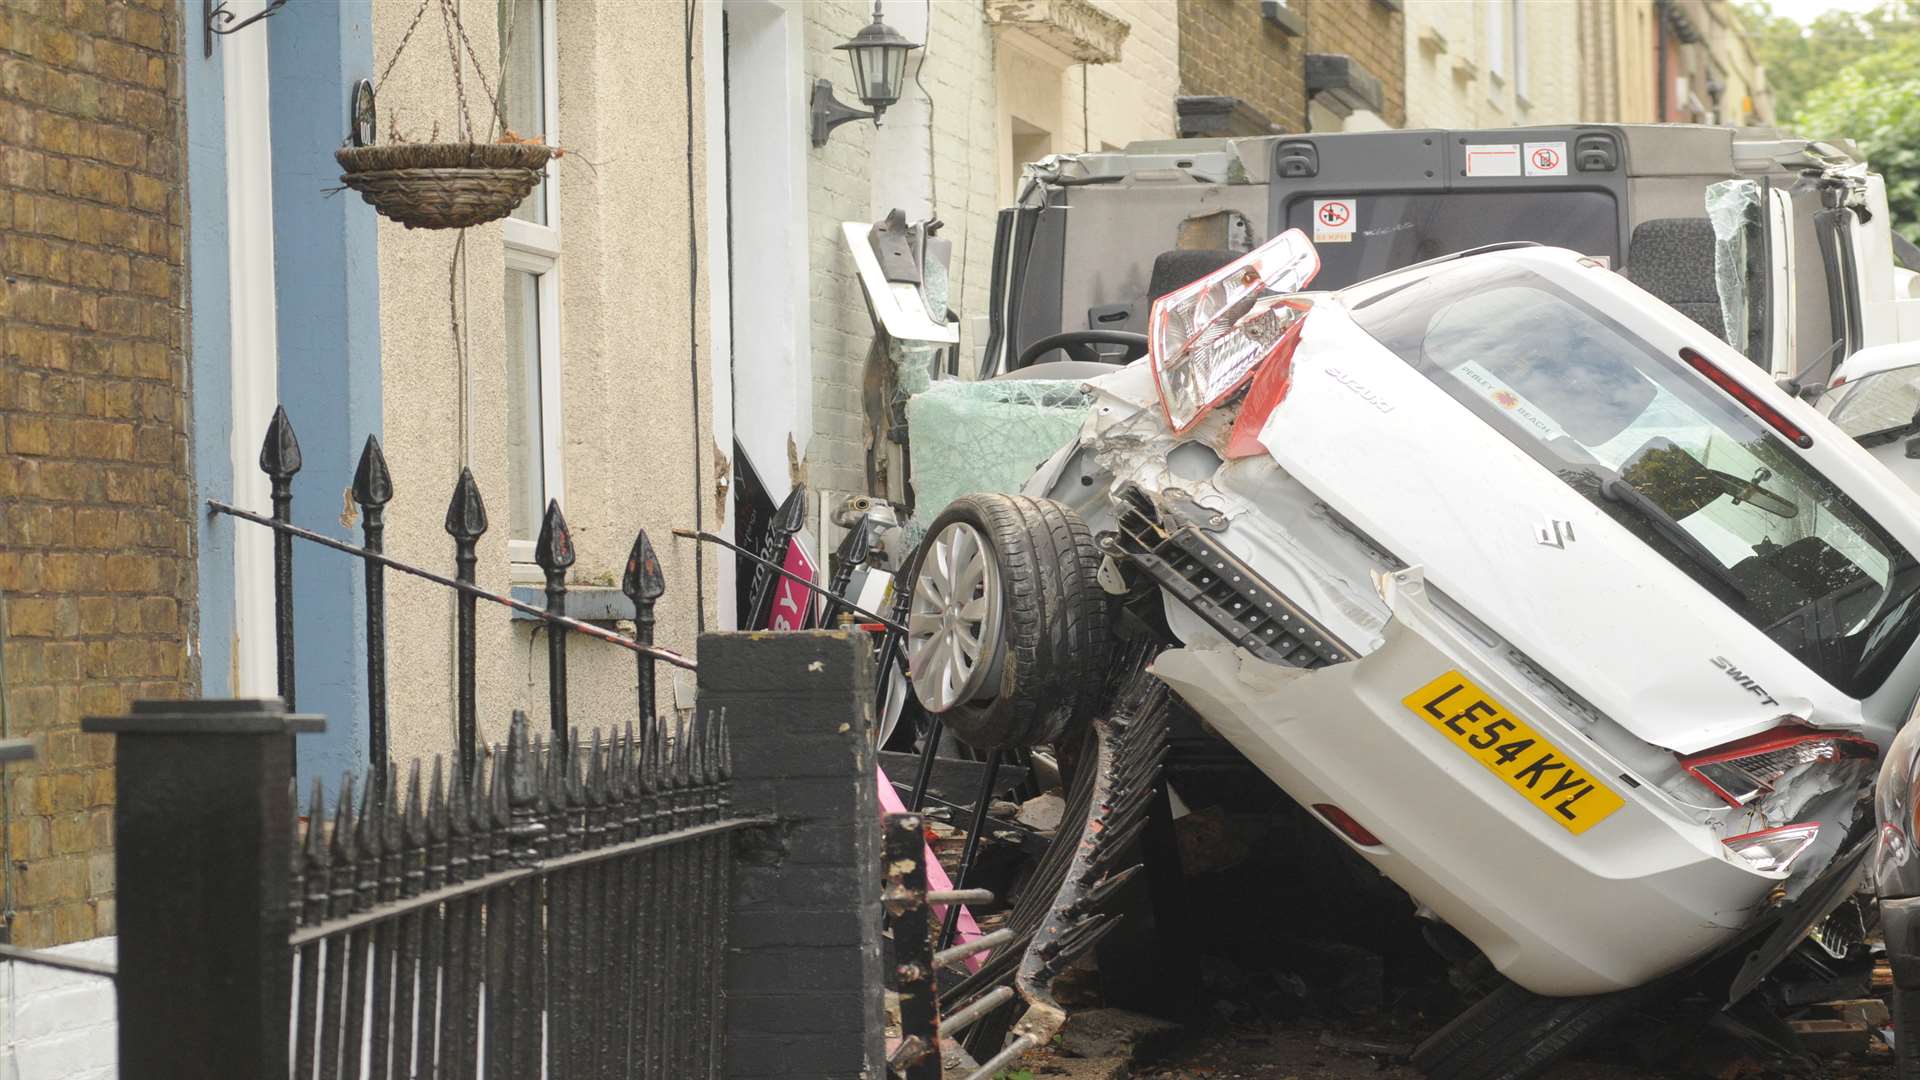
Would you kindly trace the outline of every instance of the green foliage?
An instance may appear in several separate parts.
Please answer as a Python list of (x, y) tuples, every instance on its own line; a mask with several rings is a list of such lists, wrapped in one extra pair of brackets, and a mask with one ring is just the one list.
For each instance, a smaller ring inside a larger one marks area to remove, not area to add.
[(1765, 67), (1768, 85), (1774, 93), (1775, 114), (1784, 122), (1799, 113), (1815, 91), (1833, 79), (1846, 67), (1902, 40), (1920, 38), (1920, 0), (1888, 0), (1867, 13), (1830, 9), (1805, 26), (1790, 17), (1774, 14), (1766, 0), (1745, 0), (1740, 5), (1741, 19), (1751, 38), (1756, 57)]
[(1911, 238), (1920, 239), (1920, 0), (1888, 0), (1867, 13), (1827, 10), (1806, 26), (1771, 11), (1766, 0), (1744, 0), (1740, 13), (1774, 94), (1775, 112), (1783, 127), (1810, 138), (1851, 138), (1886, 182), (1895, 227)]
[(1894, 227), (1911, 239), (1920, 239), (1920, 34), (1912, 35), (1852, 64), (1810, 94), (1794, 119), (1793, 129), (1812, 138), (1842, 136), (1854, 139), (1874, 170), (1884, 176)]

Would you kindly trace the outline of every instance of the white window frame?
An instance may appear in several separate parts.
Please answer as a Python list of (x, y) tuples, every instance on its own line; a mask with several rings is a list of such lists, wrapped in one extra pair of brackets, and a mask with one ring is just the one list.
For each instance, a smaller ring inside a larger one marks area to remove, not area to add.
[(1516, 102), (1522, 108), (1530, 107), (1527, 30), (1525, 0), (1508, 0), (1511, 12), (1511, 31), (1513, 59), (1512, 70), (1512, 80)]
[[(545, 225), (510, 216), (503, 220), (505, 268), (536, 274), (541, 443), (543, 491), (540, 504), (543, 509), (549, 500), (564, 504), (563, 440), (562, 436), (560, 323), (561, 249), (559, 179), (551, 161), (546, 167), (546, 181), (531, 197), (545, 199)], [(542, 65), (545, 141), (549, 146), (559, 144), (559, 117), (557, 83), (557, 0), (541, 0)], [(509, 560), (514, 564), (534, 564), (535, 541), (509, 538)]]
[(1509, 36), (1507, 22), (1508, 0), (1482, 0), (1485, 22), (1486, 44), (1485, 53), (1490, 84), (1497, 86), (1505, 82), (1509, 68)]

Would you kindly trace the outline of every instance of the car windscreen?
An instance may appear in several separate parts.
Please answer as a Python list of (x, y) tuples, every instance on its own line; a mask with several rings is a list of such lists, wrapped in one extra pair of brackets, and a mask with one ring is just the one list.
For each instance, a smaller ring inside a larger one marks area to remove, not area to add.
[(1425, 277), (1347, 298), (1359, 326), (1840, 690), (1856, 699), (1874, 692), (1920, 633), (1920, 564), (1876, 522), (1783, 440), (1675, 357), (1669, 357), (1599, 310), (1526, 268), (1492, 259), (1440, 267)]
[(1620, 265), (1618, 208), (1612, 195), (1603, 191), (1548, 190), (1544, 191), (1465, 191), (1367, 194), (1348, 200), (1352, 204), (1349, 241), (1329, 241), (1330, 230), (1315, 227), (1314, 212), (1318, 196), (1300, 196), (1287, 204), (1285, 227), (1300, 228), (1314, 238), (1322, 264), (1315, 287), (1336, 289), (1422, 261), (1494, 243), (1523, 240), (1570, 249)]

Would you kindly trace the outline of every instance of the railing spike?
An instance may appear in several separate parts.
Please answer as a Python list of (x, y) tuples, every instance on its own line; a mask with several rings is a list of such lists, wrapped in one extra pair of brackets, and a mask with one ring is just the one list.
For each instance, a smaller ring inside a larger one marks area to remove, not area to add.
[(685, 788), (692, 782), (693, 755), (691, 751), (693, 725), (691, 719), (681, 721), (678, 729), (674, 750), (673, 774), (676, 787)]
[(720, 777), (723, 781), (731, 779), (732, 775), (730, 728), (723, 708), (717, 718), (717, 726), (719, 730), (719, 753)]
[(302, 466), (301, 451), (292, 426), (283, 406), (277, 406), (267, 429), (259, 458), (259, 467), (271, 478), (285, 480), (299, 472)]
[(660, 562), (644, 528), (639, 530), (629, 553), (621, 586), (623, 593), (637, 604), (655, 602), (665, 593), (666, 583)]
[(362, 507), (386, 505), (392, 499), (393, 489), (390, 475), (378, 437), (369, 433), (358, 463), (352, 486), (353, 501)]
[(386, 770), (386, 781), (383, 793), (382, 840), (386, 853), (400, 850), (404, 842), (403, 821), (403, 794), (400, 785), (397, 765), (389, 764)]
[(353, 847), (355, 828), (353, 809), (354, 795), (354, 779), (350, 772), (343, 776), (335, 809), (334, 824), (329, 844), (331, 855), (335, 862), (348, 863), (353, 861), (355, 852)]
[(426, 819), (429, 839), (436, 844), (445, 842), (450, 834), (450, 823), (446, 795), (443, 780), (444, 755), (435, 754), (427, 802)]
[(356, 843), (361, 856), (377, 858), (381, 852), (380, 831), (383, 824), (383, 808), (380, 798), (382, 783), (377, 774), (370, 771), (362, 790), (362, 796), (356, 828)]
[(483, 498), (469, 468), (463, 467), (445, 516), (445, 530), (458, 540), (476, 541), (488, 531), (488, 520)]
[(324, 786), (316, 776), (313, 783), (307, 818), (308, 828), (304, 848), (306, 866), (311, 869), (324, 869), (328, 863), (328, 845), (326, 839)]
[(777, 510), (774, 528), (790, 535), (804, 530), (807, 505), (806, 500), (807, 488), (803, 485), (795, 485)]
[[(511, 780), (513, 754), (510, 742), (505, 761), (496, 756), (492, 767), (485, 808), (491, 828), (495, 830), (504, 830), (511, 824), (511, 813), (508, 786)], [(516, 718), (524, 726), (524, 716), (516, 711)]]
[(424, 847), (428, 839), (427, 820), (423, 807), (422, 762), (416, 757), (410, 764), (408, 777), (406, 807), (403, 822), (403, 830), (407, 846), (414, 848)]
[(568, 527), (557, 500), (549, 500), (535, 546), (535, 562), (546, 571), (564, 570), (571, 567), (576, 559)]
[(661, 724), (656, 720), (647, 720), (642, 723), (640, 753), (637, 768), (637, 778), (643, 793), (647, 795), (657, 794), (660, 789), (660, 760)]
[(576, 810), (584, 808), (588, 802), (588, 767), (582, 757), (583, 750), (577, 736), (570, 741), (567, 762), (567, 795), (569, 807)]
[[(601, 730), (597, 728), (592, 731), (591, 745), (587, 751), (585, 793), (588, 804), (594, 807), (604, 806), (607, 801), (607, 771), (603, 754)], [(577, 748), (579, 741), (577, 735), (573, 741)]]
[(637, 799), (641, 792), (639, 780), (639, 752), (640, 748), (636, 742), (636, 731), (632, 721), (627, 721), (624, 729), (623, 742), (625, 755), (620, 770), (620, 776), (624, 797), (629, 800)]

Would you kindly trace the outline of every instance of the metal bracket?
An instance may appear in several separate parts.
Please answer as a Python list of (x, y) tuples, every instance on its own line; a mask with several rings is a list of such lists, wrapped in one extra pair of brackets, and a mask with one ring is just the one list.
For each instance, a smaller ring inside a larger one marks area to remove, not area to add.
[(831, 131), (842, 124), (858, 119), (877, 118), (877, 113), (853, 109), (839, 102), (835, 96), (831, 81), (823, 78), (815, 80), (810, 104), (812, 145), (817, 148), (826, 145)]
[(243, 20), (235, 21), (237, 16), (226, 8), (226, 0), (203, 0), (204, 56), (210, 59), (213, 54), (215, 35), (225, 35), (233, 33), (273, 15), (286, 4), (288, 0), (269, 0), (263, 10)]

